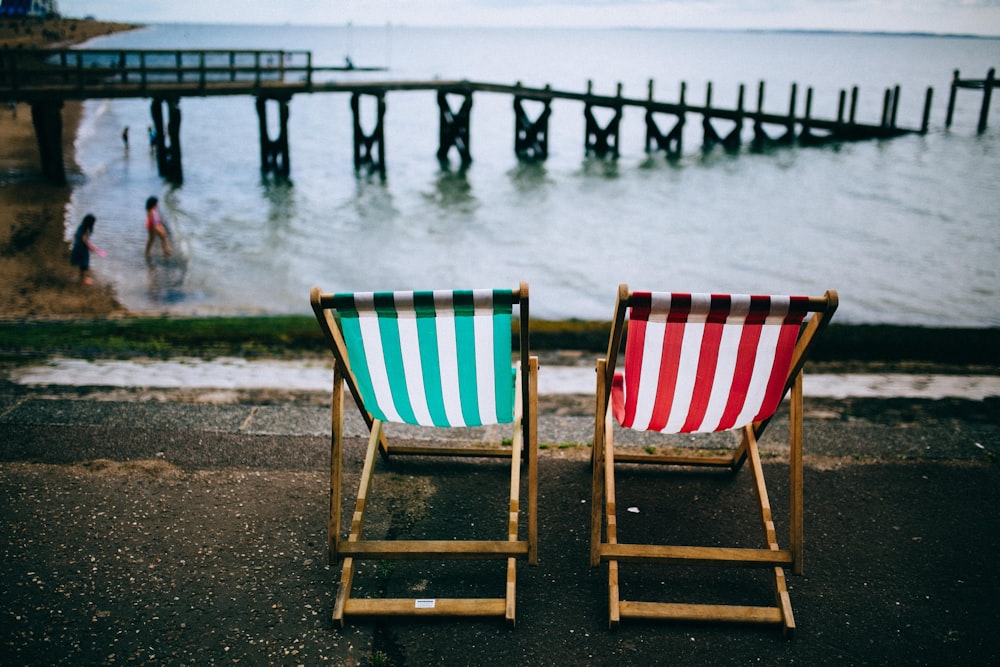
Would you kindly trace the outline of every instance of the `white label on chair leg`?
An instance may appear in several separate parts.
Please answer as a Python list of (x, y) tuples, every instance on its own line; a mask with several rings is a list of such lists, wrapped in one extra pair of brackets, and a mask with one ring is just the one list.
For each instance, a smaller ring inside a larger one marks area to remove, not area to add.
[(420, 609), (431, 609), (435, 608), (436, 604), (436, 599), (415, 599), (415, 608)]

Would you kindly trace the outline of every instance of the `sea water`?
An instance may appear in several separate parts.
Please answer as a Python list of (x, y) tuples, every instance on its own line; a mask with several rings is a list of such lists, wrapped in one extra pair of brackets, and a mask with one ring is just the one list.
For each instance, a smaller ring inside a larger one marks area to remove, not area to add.
[[(836, 119), (839, 90), (859, 87), (858, 122), (880, 123), (884, 90), (900, 85), (899, 126), (921, 127), (926, 88), (934, 88), (928, 132), (887, 140), (751, 151), (752, 124), (747, 122), (741, 151), (701, 151), (701, 116), (689, 115), (680, 159), (646, 153), (643, 110), (625, 108), (617, 160), (585, 156), (583, 104), (554, 100), (549, 125), (549, 158), (540, 164), (520, 164), (514, 153), (514, 115), (511, 96), (487, 93), (473, 95), (469, 168), (438, 163), (438, 105), (433, 91), (390, 91), (386, 96), (385, 139), (386, 177), (354, 171), (350, 95), (325, 93), (296, 95), (290, 103), (290, 180), (261, 175), (258, 121), (252, 96), (185, 98), (180, 102), (183, 184), (173, 186), (160, 177), (144, 136), (150, 121), (150, 100), (88, 100), (76, 144), (77, 174), (66, 221), (67, 237), (87, 211), (98, 217), (94, 241), (109, 251), (92, 266), (100, 279), (112, 282), (121, 301), (134, 311), (185, 314), (305, 313), (313, 284), (329, 291), (511, 286), (530, 282), (533, 318), (609, 319), (618, 283), (649, 290), (819, 294), (837, 288), (841, 299), (840, 322), (949, 326), (1000, 326), (1000, 238), (996, 205), (1000, 175), (1000, 93), (986, 133), (975, 132), (983, 93), (960, 89), (953, 126), (944, 128), (951, 73), (960, 68), (963, 78), (981, 78), (1000, 62), (1000, 40), (894, 35), (644, 30), (468, 29), (168, 25), (105, 37), (85, 45), (92, 48), (310, 50), (315, 65), (383, 66), (385, 72), (337, 72), (325, 76), (342, 81), (460, 79), (584, 92), (589, 80), (595, 93), (645, 98), (652, 80), (655, 100), (678, 102), (683, 81), (688, 103), (701, 106), (711, 81), (714, 106), (735, 108), (739, 84), (746, 84), (746, 108), (756, 108), (758, 82), (765, 82), (764, 110), (781, 115), (789, 111), (792, 83), (798, 83), (797, 113), (804, 113), (805, 88), (813, 87), (812, 117)], [(177, 250), (170, 260), (145, 261), (144, 201), (155, 194)], [(362, 117), (369, 132), (375, 118), (370, 98), (363, 100)], [(673, 127), (673, 117), (663, 117), (661, 131)], [(119, 137), (130, 126), (128, 151)]]

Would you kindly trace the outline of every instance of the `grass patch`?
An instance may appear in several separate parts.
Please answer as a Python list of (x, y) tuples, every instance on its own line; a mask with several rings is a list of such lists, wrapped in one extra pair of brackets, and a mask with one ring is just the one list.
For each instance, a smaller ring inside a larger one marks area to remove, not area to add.
[[(0, 321), (0, 359), (19, 359), (60, 355), (83, 358), (109, 358), (189, 356), (207, 358), (222, 356), (255, 357), (297, 357), (314, 354), (330, 354), (317, 324), (311, 315), (285, 315), (277, 316), (242, 316), (192, 317), (138, 316), (111, 319)], [(887, 325), (840, 325), (832, 323), (812, 356), (812, 362), (831, 362), (848, 371), (851, 363), (884, 363), (886, 373), (896, 368), (912, 371), (921, 364), (943, 365), (972, 372), (995, 372), (1000, 366), (1000, 328), (929, 328)], [(604, 352), (610, 326), (608, 322), (575, 320), (555, 321), (531, 320), (531, 350), (578, 350), (586, 352)], [(517, 323), (512, 329), (512, 344), (518, 345)]]
[(268, 357), (328, 353), (325, 342), (313, 317), (292, 315), (267, 317), (227, 317), (193, 318), (145, 317), (94, 320), (5, 322), (0, 327), (0, 357), (15, 358), (46, 357), (58, 354), (82, 358), (103, 357), (111, 358), (193, 356), (208, 358), (221, 356)]

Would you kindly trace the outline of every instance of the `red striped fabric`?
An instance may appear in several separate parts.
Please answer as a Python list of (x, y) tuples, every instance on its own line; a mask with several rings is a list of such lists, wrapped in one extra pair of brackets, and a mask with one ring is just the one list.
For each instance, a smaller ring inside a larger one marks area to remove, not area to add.
[(795, 343), (808, 306), (808, 297), (646, 292), (633, 294), (623, 374), (616, 374), (612, 387), (612, 408), (616, 419), (623, 427), (672, 433), (717, 431), (740, 427), (772, 415), (781, 400)]

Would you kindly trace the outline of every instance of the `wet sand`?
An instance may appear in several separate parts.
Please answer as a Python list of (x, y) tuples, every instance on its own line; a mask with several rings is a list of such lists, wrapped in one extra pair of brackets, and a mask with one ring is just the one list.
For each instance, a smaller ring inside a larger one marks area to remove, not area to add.
[[(74, 144), (81, 113), (80, 102), (67, 102), (62, 110), (64, 158), (69, 185), (58, 186), (47, 183), (43, 177), (29, 104), (21, 103), (0, 109), (0, 265), (0, 319), (64, 317), (102, 317), (126, 314), (115, 298), (111, 285), (101, 280), (99, 257), (93, 257), (91, 267), (96, 283), (90, 286), (80, 284), (78, 270), (69, 263), (70, 244), (66, 237), (65, 214), (74, 183), (83, 178), (74, 159)], [(0, 24), (0, 48), (23, 48), (56, 47), (83, 42), (97, 36), (134, 27), (124, 24), (65, 20), (23, 21), (6, 20)], [(95, 231), (95, 241), (101, 237), (99, 219)]]

